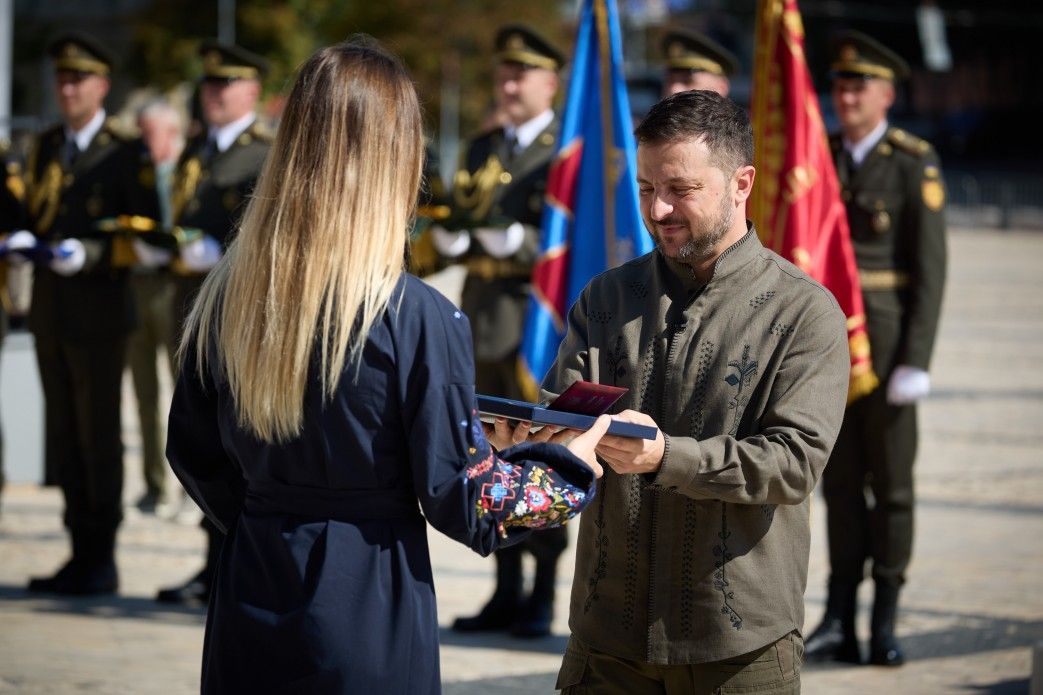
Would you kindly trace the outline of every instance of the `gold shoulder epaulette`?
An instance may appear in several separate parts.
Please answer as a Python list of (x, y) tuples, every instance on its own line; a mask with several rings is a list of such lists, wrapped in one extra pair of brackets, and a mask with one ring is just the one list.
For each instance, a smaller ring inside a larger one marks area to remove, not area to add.
[(887, 139), (893, 146), (907, 153), (917, 157), (922, 157), (932, 150), (930, 143), (899, 128), (890, 128), (887, 133)]
[(114, 117), (110, 117), (105, 120), (104, 129), (117, 139), (123, 141), (130, 141), (140, 136), (140, 133), (135, 127), (128, 126), (118, 119)]
[(250, 127), (249, 132), (255, 139), (270, 145), (274, 141), (275, 133), (270, 127), (264, 124), (258, 118)]

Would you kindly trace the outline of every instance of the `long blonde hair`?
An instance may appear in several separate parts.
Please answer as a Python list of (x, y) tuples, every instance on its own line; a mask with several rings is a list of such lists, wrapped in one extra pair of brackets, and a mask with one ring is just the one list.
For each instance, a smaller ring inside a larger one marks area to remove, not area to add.
[(401, 62), (364, 37), (319, 50), (302, 66), (287, 102), (281, 124), (234, 241), (205, 282), (186, 322), (181, 352), (195, 348), (200, 378), (215, 341), (220, 365), (226, 373), (240, 425), (266, 442), (285, 441), (300, 433), (311, 358), (317, 353), (322, 392), (330, 400), (347, 365), (360, 358), (369, 330), (387, 308), (393, 290), (402, 273), (408, 226), (415, 211), (423, 159), (422, 121), (416, 91)]

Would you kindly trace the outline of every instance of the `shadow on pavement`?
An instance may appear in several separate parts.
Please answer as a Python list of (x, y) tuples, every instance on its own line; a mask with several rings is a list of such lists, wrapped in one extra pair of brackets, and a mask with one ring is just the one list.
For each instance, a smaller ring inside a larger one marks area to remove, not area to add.
[(515, 638), (506, 633), (492, 633), (488, 632), (463, 634), (441, 626), (439, 633), (439, 644), (459, 647), (548, 653), (558, 655), (564, 655), (569, 636), (553, 634), (547, 637), (531, 639)]
[(1043, 639), (1043, 621), (1024, 621), (984, 617), (977, 620), (974, 626), (957, 626), (947, 629), (899, 637), (908, 659), (912, 660), (934, 658), (942, 658), (1024, 647), (1029, 647)]
[(1023, 695), (1029, 692), (1029, 679), (1008, 680), (992, 684), (972, 685), (964, 686), (965, 691), (977, 693), (985, 693), (989, 695)]
[(493, 692), (497, 695), (531, 695), (535, 693), (553, 693), (557, 674), (556, 670), (555, 672), (528, 675), (485, 678), (472, 681), (454, 682), (443, 682), (443, 695), (489, 695)]
[(43, 613), (63, 613), (108, 619), (113, 618), (126, 618), (150, 620), (162, 620), (167, 622), (202, 625), (205, 619), (205, 607), (200, 606), (196, 608), (167, 604), (161, 604), (149, 597), (133, 596), (72, 597), (44, 594), (28, 593), (23, 586), (0, 585), (0, 603), (19, 601), (31, 604), (29, 611)]
[[(987, 652), (1030, 647), (1043, 639), (1043, 621), (1023, 621), (977, 616), (964, 616), (931, 611), (914, 611), (921, 614), (949, 615), (975, 623), (974, 625), (956, 626), (946, 629), (907, 635), (899, 634), (899, 640), (908, 661), (957, 657)], [(972, 686), (975, 691), (993, 693), (1027, 692), (1027, 689), (1017, 690), (1016, 686), (1020, 681), (991, 685)], [(831, 662), (805, 664), (805, 670), (829, 670), (861, 667)], [(863, 658), (868, 647), (863, 644)]]

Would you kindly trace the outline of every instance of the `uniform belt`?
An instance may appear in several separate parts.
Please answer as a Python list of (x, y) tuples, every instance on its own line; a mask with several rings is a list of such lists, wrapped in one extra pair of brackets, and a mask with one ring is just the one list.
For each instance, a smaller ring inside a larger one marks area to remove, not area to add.
[(910, 275), (906, 272), (889, 269), (883, 270), (871, 270), (859, 269), (859, 275), (861, 290), (866, 291), (902, 289), (908, 287), (910, 280)]
[(269, 481), (249, 481), (244, 507), (247, 512), (284, 514), (322, 519), (330, 519), (352, 523), (360, 521), (401, 519), (419, 516), (417, 497), (411, 489), (403, 488), (362, 490), (358, 489), (344, 490), (305, 487)]
[(477, 276), (487, 281), (498, 279), (515, 278), (531, 279), (532, 267), (528, 265), (505, 259), (498, 259), (487, 256), (475, 256), (466, 259), (465, 265), (469, 274)]

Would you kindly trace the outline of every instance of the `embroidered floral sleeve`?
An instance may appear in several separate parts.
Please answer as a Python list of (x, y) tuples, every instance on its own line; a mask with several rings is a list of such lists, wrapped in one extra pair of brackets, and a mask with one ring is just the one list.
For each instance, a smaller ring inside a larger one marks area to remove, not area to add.
[(579, 513), (594, 496), (593, 476), (583, 464), (564, 448), (545, 444), (522, 444), (495, 454), (484, 435), (477, 412), (472, 412), (471, 424), (473, 445), (469, 450), (471, 464), (465, 470), (465, 476), (477, 492), (475, 505), (478, 519), (493, 515), (501, 538), (507, 538), (509, 530), (518, 528), (537, 529), (562, 525)]

